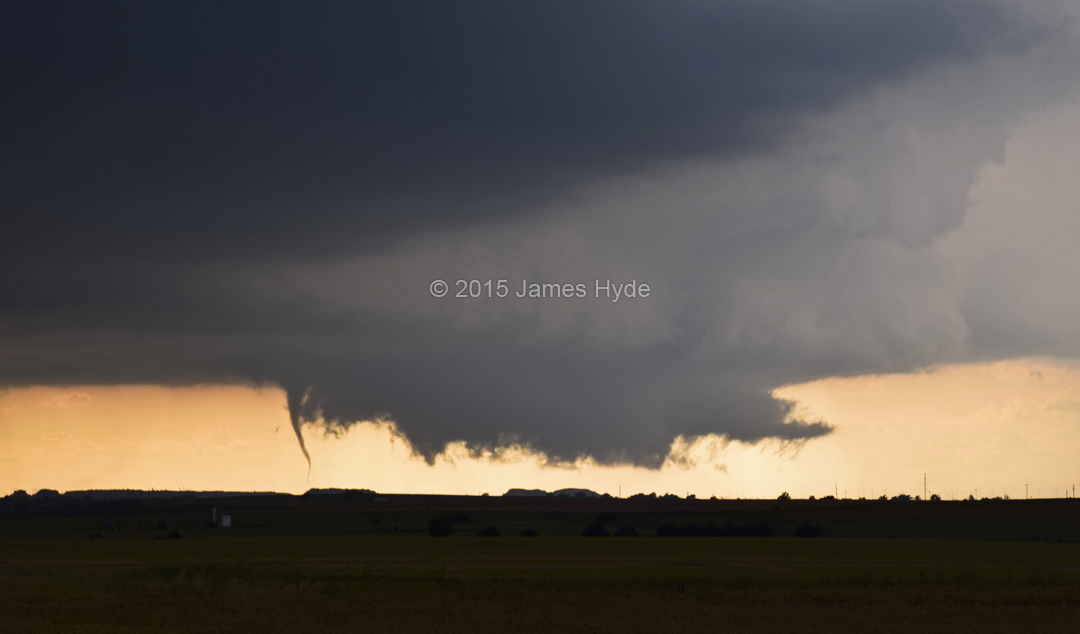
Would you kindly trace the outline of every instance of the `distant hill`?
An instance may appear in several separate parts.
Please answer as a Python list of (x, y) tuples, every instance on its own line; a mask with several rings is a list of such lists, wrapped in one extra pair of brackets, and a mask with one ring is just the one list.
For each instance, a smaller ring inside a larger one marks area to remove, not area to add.
[(568, 497), (582, 497), (591, 498), (612, 497), (607, 494), (600, 494), (589, 489), (565, 488), (553, 492), (553, 497), (560, 497), (564, 495)]
[(538, 489), (529, 489), (511, 488), (502, 496), (507, 497), (545, 497), (549, 495), (546, 491)]
[(352, 489), (330, 488), (311, 488), (303, 495), (333, 495), (356, 494), (374, 496), (377, 492), (367, 489)]
[(611, 497), (607, 494), (600, 494), (594, 491), (588, 489), (566, 488), (549, 493), (543, 490), (537, 489), (528, 489), (512, 488), (505, 493), (503, 497), (577, 497), (592, 498)]
[(0, 497), (0, 511), (21, 510), (72, 509), (94, 507), (103, 505), (140, 506), (145, 503), (174, 503), (201, 499), (271, 497), (284, 495), (275, 492), (199, 491), (138, 490), (134, 489), (90, 490), (78, 490), (68, 491), (62, 494), (52, 489), (41, 489), (31, 496), (22, 490), (18, 490), (9, 495)]
[(121, 489), (117, 490), (93, 490), (69, 491), (65, 493), (64, 497), (79, 499), (89, 497), (95, 500), (134, 499), (190, 498), (212, 498), (235, 497), (270, 496), (280, 495), (279, 493), (269, 492), (202, 491), (128, 490)]

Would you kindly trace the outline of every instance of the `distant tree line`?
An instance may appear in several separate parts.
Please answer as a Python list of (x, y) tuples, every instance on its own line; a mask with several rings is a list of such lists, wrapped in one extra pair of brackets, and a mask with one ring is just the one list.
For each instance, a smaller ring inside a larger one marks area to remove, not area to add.
[(683, 526), (673, 523), (664, 524), (657, 528), (656, 535), (660, 537), (775, 537), (775, 532), (771, 526), (764, 521), (757, 524), (745, 525), (738, 525), (726, 524), (722, 526), (716, 526), (712, 524), (700, 525), (693, 521)]

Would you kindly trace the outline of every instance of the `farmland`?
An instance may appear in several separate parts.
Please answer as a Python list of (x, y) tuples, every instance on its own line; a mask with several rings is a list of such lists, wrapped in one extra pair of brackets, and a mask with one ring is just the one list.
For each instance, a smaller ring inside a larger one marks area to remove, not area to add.
[[(1059, 631), (1080, 616), (1080, 505), (1071, 500), (937, 502), (702, 500), (530, 499), (443, 496), (279, 497), (92, 503), (0, 513), (0, 610), (9, 631), (370, 631), (374, 632), (637, 631)], [(658, 526), (692, 523), (702, 526), (769, 524), (777, 537), (655, 537)], [(631, 524), (641, 537), (581, 538), (583, 528), (599, 520), (610, 529)], [(457, 517), (452, 537), (428, 537), (428, 521), (451, 514)], [(231, 512), (235, 525), (227, 529), (209, 527), (210, 508)], [(821, 538), (793, 538), (796, 527), (810, 523), (823, 527)], [(487, 526), (498, 527), (501, 538), (476, 537)], [(103, 529), (106, 506), (115, 530)], [(175, 529), (182, 539), (163, 538)], [(540, 537), (520, 537), (529, 528)]]

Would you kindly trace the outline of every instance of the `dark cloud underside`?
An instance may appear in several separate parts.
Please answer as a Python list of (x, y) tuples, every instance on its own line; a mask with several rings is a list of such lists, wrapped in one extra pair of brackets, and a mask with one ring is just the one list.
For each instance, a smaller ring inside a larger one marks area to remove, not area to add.
[[(480, 243), (491, 226), (518, 227), (505, 249), (527, 251), (535, 222), (574, 222), (573, 193), (606, 179), (706, 161), (735, 163), (752, 156), (768, 157), (792, 138), (807, 117), (827, 114), (879, 89), (941, 68), (1025, 55), (1046, 33), (1015, 14), (1015, 5), (988, 0), (650, 1), (567, 0), (536, 2), (347, 2), (7, 3), (0, 10), (0, 211), (0, 385), (253, 382), (285, 386), (295, 425), (318, 419), (332, 428), (387, 414), (429, 460), (449, 441), (466, 440), (476, 447), (521, 441), (560, 461), (585, 456), (657, 466), (675, 435), (725, 434), (742, 440), (810, 438), (830, 431), (825, 423), (789, 423), (790, 406), (767, 395), (783, 382), (876, 367), (832, 352), (809, 359), (767, 342), (716, 344), (748, 283), (801, 257), (817, 266), (847, 244), (826, 209), (800, 191), (767, 208), (705, 210), (704, 230), (639, 249), (633, 237), (595, 245), (630, 252), (673, 281), (657, 295), (677, 307), (666, 313), (549, 314), (539, 306), (496, 315), (486, 329), (435, 313), (423, 281), (448, 272), (444, 265), (425, 265), (419, 239), (474, 231)], [(646, 226), (670, 205), (627, 213), (627, 226)], [(631, 337), (617, 346), (603, 339), (629, 314)], [(551, 324), (576, 324), (573, 337), (551, 336)], [(536, 264), (499, 253), (524, 276)], [(465, 241), (441, 251), (447, 260), (471, 251)], [(564, 239), (548, 254), (562, 262)], [(398, 260), (377, 258), (412, 248)], [(575, 282), (600, 274), (582, 269)]]
[(521, 213), (566, 185), (675, 158), (739, 153), (769, 148), (788, 130), (797, 114), (829, 107), (880, 82), (931, 64), (1028, 46), (1033, 34), (1015, 26), (1003, 4), (988, 1), (628, 2), (560, 2), (212, 3), (26, 3), (5, 8), (1, 41), (6, 89), (2, 100), (0, 175), (9, 229), (2, 238), (5, 252), (62, 251), (89, 235), (128, 256), (169, 257), (299, 253), (354, 248), (375, 234), (441, 228), (490, 215)]

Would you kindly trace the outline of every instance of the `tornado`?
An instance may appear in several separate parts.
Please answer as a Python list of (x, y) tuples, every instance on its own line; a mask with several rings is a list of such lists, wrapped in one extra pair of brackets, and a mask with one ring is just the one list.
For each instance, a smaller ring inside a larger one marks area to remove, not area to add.
[(304, 403), (308, 396), (310, 389), (298, 390), (294, 388), (286, 388), (287, 405), (292, 426), (298, 440), (299, 445), (308, 465), (308, 476), (310, 479), (311, 463), (311, 459), (301, 432), (302, 418), (302, 408)]

